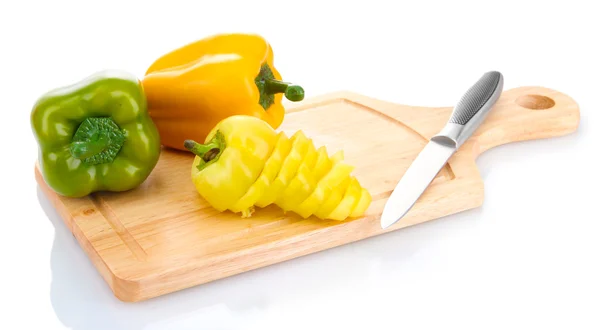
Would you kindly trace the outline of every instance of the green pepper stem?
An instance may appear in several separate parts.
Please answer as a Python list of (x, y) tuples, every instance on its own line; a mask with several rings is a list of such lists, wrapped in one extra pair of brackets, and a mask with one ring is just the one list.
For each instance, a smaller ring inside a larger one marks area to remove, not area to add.
[(80, 160), (89, 165), (94, 165), (112, 162), (118, 154), (126, 139), (126, 133), (109, 117), (87, 117), (79, 126), (74, 134), (69, 147), (72, 157)]
[(70, 148), (71, 153), (74, 158), (81, 159), (85, 159), (93, 156), (100, 153), (106, 149), (110, 143), (110, 139), (105, 135), (100, 135), (96, 140), (84, 141), (76, 141), (71, 143)]
[(221, 132), (217, 131), (215, 135), (208, 143), (204, 144), (200, 144), (193, 140), (184, 140), (184, 146), (185, 148), (201, 158), (201, 161), (197, 169), (201, 170), (208, 165), (213, 162), (218, 160), (225, 148), (225, 140)]
[(304, 91), (302, 87), (298, 85), (294, 85), (290, 83), (281, 81), (281, 80), (270, 78), (265, 78), (264, 83), (265, 93), (269, 94), (284, 93), (285, 97), (289, 100), (294, 102), (303, 100), (304, 96)]

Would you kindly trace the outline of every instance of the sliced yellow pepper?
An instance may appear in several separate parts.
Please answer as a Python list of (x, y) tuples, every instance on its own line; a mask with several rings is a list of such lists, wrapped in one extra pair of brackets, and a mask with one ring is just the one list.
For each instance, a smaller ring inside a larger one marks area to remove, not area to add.
[(282, 132), (277, 133), (269, 124), (257, 117), (245, 115), (234, 115), (219, 122), (209, 133), (203, 144), (187, 139), (184, 144), (185, 148), (195, 154), (191, 174), (193, 182), (199, 194), (219, 211), (230, 210), (249, 218), (255, 211), (255, 207), (264, 207), (275, 204), (285, 212), (291, 211), (306, 219), (313, 215), (321, 219), (342, 220), (359, 217), (365, 213), (371, 202), (371, 195), (351, 173), (354, 167), (344, 161), (344, 154), (341, 150), (329, 157), (325, 147), (315, 148), (313, 141), (300, 130), (289, 138)]
[(258, 200), (264, 195), (267, 189), (275, 179), (276, 175), (278, 174), (284, 160), (290, 151), (292, 143), (290, 139), (283, 133), (279, 133), (277, 143), (271, 155), (266, 162), (262, 172), (259, 177), (248, 190), (242, 198), (236, 202), (234, 206), (230, 208), (233, 212), (243, 212), (244, 217), (250, 216), (254, 210), (253, 207)]
[(265, 163), (272, 153), (277, 136), (276, 132), (265, 122), (261, 120), (253, 121), (251, 126), (247, 127), (248, 121), (246, 117), (234, 116), (219, 124), (207, 137), (207, 143), (203, 145), (187, 140), (183, 145), (198, 156), (194, 158), (192, 173), (193, 181), (201, 196), (207, 200), (216, 210), (223, 211), (232, 207), (246, 192), (262, 172)]

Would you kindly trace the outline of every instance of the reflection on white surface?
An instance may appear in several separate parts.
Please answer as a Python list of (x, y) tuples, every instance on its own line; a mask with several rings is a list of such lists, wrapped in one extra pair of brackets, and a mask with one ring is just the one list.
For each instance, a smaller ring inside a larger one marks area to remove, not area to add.
[[(378, 296), (385, 295), (386, 280), (413, 282), (410, 269), (419, 263), (419, 250), (433, 244), (436, 237), (426, 237), (426, 231), (414, 231), (410, 227), (402, 231), (413, 231), (399, 241), (393, 237), (397, 232), (300, 258), (137, 303), (126, 303), (117, 299), (99, 274), (51, 204), (38, 187), (38, 200), (56, 230), (51, 256), (52, 281), (51, 288), (51, 302), (57, 316), (65, 326), (74, 329), (196, 329), (200, 325), (213, 329), (234, 329), (261, 328), (284, 320), (291, 310), (312, 309), (325, 314), (333, 307), (357, 311), (364, 310), (366, 301), (355, 302), (352, 298), (372, 296), (376, 301)], [(394, 253), (384, 253), (393, 247)], [(392, 275), (402, 269), (402, 274)], [(368, 248), (360, 247), (365, 244), (369, 244)]]

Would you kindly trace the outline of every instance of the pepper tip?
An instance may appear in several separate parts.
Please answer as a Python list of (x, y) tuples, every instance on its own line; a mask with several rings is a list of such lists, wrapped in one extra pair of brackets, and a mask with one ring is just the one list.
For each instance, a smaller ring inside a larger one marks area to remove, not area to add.
[(304, 90), (301, 86), (297, 85), (289, 85), (286, 89), (285, 93), (285, 97), (289, 100), (295, 102), (300, 101), (304, 99)]
[(196, 144), (196, 142), (192, 140), (185, 140), (184, 143), (184, 147), (188, 150), (192, 151)]

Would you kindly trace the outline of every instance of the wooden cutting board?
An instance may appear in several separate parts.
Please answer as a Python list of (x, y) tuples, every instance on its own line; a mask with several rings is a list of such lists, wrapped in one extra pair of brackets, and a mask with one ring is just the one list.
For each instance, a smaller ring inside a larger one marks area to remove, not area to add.
[(559, 92), (539, 87), (525, 87), (505, 91), (482, 125), (450, 160), (404, 219), (386, 230), (381, 229), (379, 220), (384, 204), (402, 175), (429, 139), (441, 129), (449, 118), (452, 107), (431, 108), (399, 105), (348, 92), (329, 94), (288, 106), (288, 113), (281, 128), (290, 135), (301, 128), (318, 146), (325, 144), (330, 154), (343, 148), (346, 161), (356, 166), (355, 175), (372, 194), (373, 201), (364, 217), (340, 222), (310, 218), (305, 220), (293, 214), (284, 215), (277, 207), (259, 208), (251, 218), (242, 218), (237, 214), (216, 212), (197, 194), (190, 178), (192, 154), (163, 149), (159, 163), (145, 183), (135, 190), (123, 193), (100, 193), (78, 199), (60, 197), (47, 187), (36, 165), (36, 178), (41, 187), (116, 296), (123, 301), (139, 301), (384, 233), (480, 206), (483, 202), (483, 183), (475, 163), (476, 156), (492, 147), (511, 142), (560, 136), (576, 131), (579, 123), (579, 107), (573, 99)]

